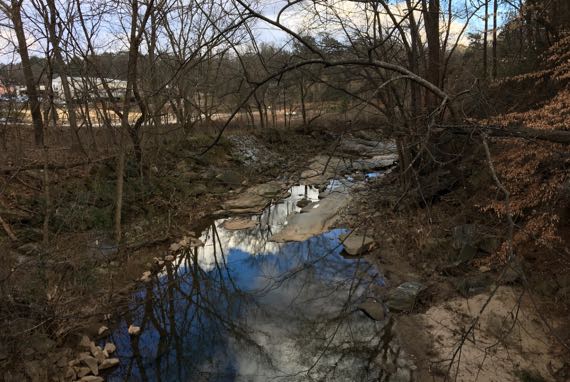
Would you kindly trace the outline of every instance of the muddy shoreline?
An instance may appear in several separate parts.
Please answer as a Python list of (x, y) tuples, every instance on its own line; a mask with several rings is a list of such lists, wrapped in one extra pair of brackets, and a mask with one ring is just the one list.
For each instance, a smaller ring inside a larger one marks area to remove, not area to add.
[[(423, 283), (427, 288), (419, 296), (415, 306), (408, 311), (393, 314), (394, 326), (404, 349), (412, 355), (417, 369), (416, 380), (505, 381), (566, 381), (569, 376), (568, 353), (563, 344), (568, 335), (568, 322), (560, 306), (554, 309), (541, 301), (544, 297), (534, 291), (525, 278), (526, 270), (516, 261), (506, 265), (489, 263), (489, 254), (480, 248), (491, 243), (496, 246), (496, 238), (488, 236), (490, 231), (486, 230), (483, 222), (465, 224), (463, 215), (458, 214), (457, 207), (441, 202), (431, 208), (412, 208), (396, 211), (385, 201), (388, 196), (385, 192), (396, 180), (388, 177), (372, 184), (369, 189), (356, 194), (350, 207), (343, 218), (345, 224), (366, 230), (379, 246), (365, 258), (383, 272), (389, 289), (408, 281)], [(464, 259), (465, 251), (457, 242), (472, 239), (461, 235), (467, 231), (477, 229), (477, 255)], [(380, 301), (386, 298), (386, 290), (379, 290), (375, 298)], [(400, 234), (404, 229), (408, 235)]]

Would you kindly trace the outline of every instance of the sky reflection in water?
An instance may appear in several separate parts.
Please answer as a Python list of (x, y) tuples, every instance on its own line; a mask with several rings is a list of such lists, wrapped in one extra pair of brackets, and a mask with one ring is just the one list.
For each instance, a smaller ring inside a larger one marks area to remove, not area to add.
[[(223, 219), (215, 221), (201, 236), (205, 247), (190, 250), (179, 257), (159, 274), (155, 283), (150, 283), (133, 296), (132, 310), (125, 315), (109, 340), (116, 344), (121, 364), (109, 377), (108, 381), (304, 381), (308, 380), (341, 381), (369, 380), (379, 374), (370, 361), (379, 352), (382, 324), (371, 321), (355, 309), (369, 283), (381, 283), (381, 277), (363, 260), (345, 259), (341, 254), (342, 248), (339, 237), (343, 230), (333, 230), (305, 241), (281, 244), (269, 242), (270, 236), (284, 227), (288, 215), (300, 211), (295, 202), (305, 197), (313, 201), (318, 201), (318, 190), (311, 187), (298, 186), (292, 188), (290, 197), (270, 207), (260, 216), (252, 217), (260, 222), (254, 229), (229, 231), (222, 228)], [(140, 337), (130, 337), (126, 331), (130, 322), (143, 328)]]

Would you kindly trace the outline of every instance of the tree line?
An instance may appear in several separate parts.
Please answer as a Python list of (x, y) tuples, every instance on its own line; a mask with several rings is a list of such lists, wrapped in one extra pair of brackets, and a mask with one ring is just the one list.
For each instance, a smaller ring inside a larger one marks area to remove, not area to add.
[[(427, 171), (434, 164), (433, 130), (444, 122), (457, 124), (481, 111), (470, 98), (475, 87), (485, 87), (490, 80), (519, 73), (536, 64), (545, 48), (555, 43), (567, 27), (570, 13), (568, 2), (561, 0), (474, 0), (405, 0), (395, 4), (386, 0), (351, 0), (340, 3), (293, 1), (269, 12), (262, 3), (245, 0), (102, 0), (61, 2), (54, 0), (0, 0), (0, 13), (7, 31), (3, 37), (6, 47), (13, 47), (16, 59), (0, 69), (4, 81), (19, 81), (25, 84), (35, 143), (39, 147), (46, 147), (45, 133), (58, 124), (58, 109), (62, 109), (53, 90), (53, 80), (60, 77), (66, 123), (76, 148), (89, 160), (95, 141), (86, 143), (80, 132), (100, 128), (106, 129), (115, 138), (116, 167), (115, 238), (121, 240), (121, 217), (126, 156), (133, 156), (142, 180), (150, 164), (145, 163), (144, 143), (152, 131), (182, 130), (191, 135), (195, 125), (218, 119), (219, 137), (237, 116), (243, 113), (251, 125), (264, 127), (290, 124), (294, 113), (306, 128), (326, 110), (363, 110), (377, 118), (378, 128), (396, 141), (400, 158), (400, 170), (403, 187), (410, 187), (419, 171)], [(75, 96), (71, 78), (80, 78), (87, 91), (83, 98)], [(110, 79), (123, 81), (122, 97), (116, 98)], [(263, 38), (263, 30), (277, 31), (280, 37), (270, 43)], [(39, 94), (39, 84), (46, 86), (45, 94)], [(91, 97), (94, 92), (103, 96)]]

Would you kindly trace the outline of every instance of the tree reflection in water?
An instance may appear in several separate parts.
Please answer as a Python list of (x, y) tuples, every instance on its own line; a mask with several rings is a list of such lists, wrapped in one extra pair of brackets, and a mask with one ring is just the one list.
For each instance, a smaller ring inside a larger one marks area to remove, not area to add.
[[(387, 350), (384, 345), (387, 325), (370, 320), (355, 310), (369, 284), (382, 282), (381, 277), (363, 260), (344, 259), (341, 255), (340, 230), (334, 230), (302, 242), (280, 244), (269, 242), (268, 238), (285, 224), (287, 215), (298, 210), (295, 202), (307, 194), (307, 188), (293, 189), (290, 197), (263, 212), (256, 227), (248, 230), (229, 231), (222, 228), (223, 220), (215, 221), (200, 237), (206, 245), (180, 254), (176, 261), (166, 266), (153, 283), (149, 283), (133, 297), (131, 308), (110, 338), (117, 346), (121, 364), (109, 377), (109, 381), (265, 381), (270, 380), (293, 381), (358, 381), (378, 378), (382, 373), (374, 360)], [(129, 336), (127, 329), (130, 322), (143, 328), (140, 336)], [(318, 192), (312, 189), (311, 199), (317, 200)]]

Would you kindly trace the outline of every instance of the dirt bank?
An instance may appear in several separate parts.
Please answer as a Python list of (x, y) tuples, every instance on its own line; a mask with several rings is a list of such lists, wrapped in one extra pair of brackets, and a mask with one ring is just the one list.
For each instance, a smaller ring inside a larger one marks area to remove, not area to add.
[[(395, 330), (406, 351), (414, 356), (417, 367), (417, 380), (499, 381), (567, 381), (569, 377), (568, 301), (560, 300), (560, 289), (566, 280), (560, 270), (552, 270), (551, 279), (538, 283), (536, 277), (528, 276), (540, 270), (543, 264), (533, 269), (521, 251), (516, 259), (508, 263), (497, 261), (496, 254), (505, 238), (505, 225), (481, 211), (464, 209), (461, 199), (464, 189), (450, 192), (427, 206), (401, 198), (400, 207), (396, 207), (399, 196), (396, 177), (388, 175), (371, 183), (370, 188), (355, 192), (353, 202), (344, 215), (345, 224), (365, 231), (377, 242), (377, 248), (366, 257), (386, 276), (387, 289), (376, 292), (377, 301), (385, 301), (388, 293), (403, 282), (420, 282), (426, 287), (409, 310), (390, 313), (395, 322)], [(545, 282), (558, 283), (559, 287), (549, 290), (540, 289)]]

